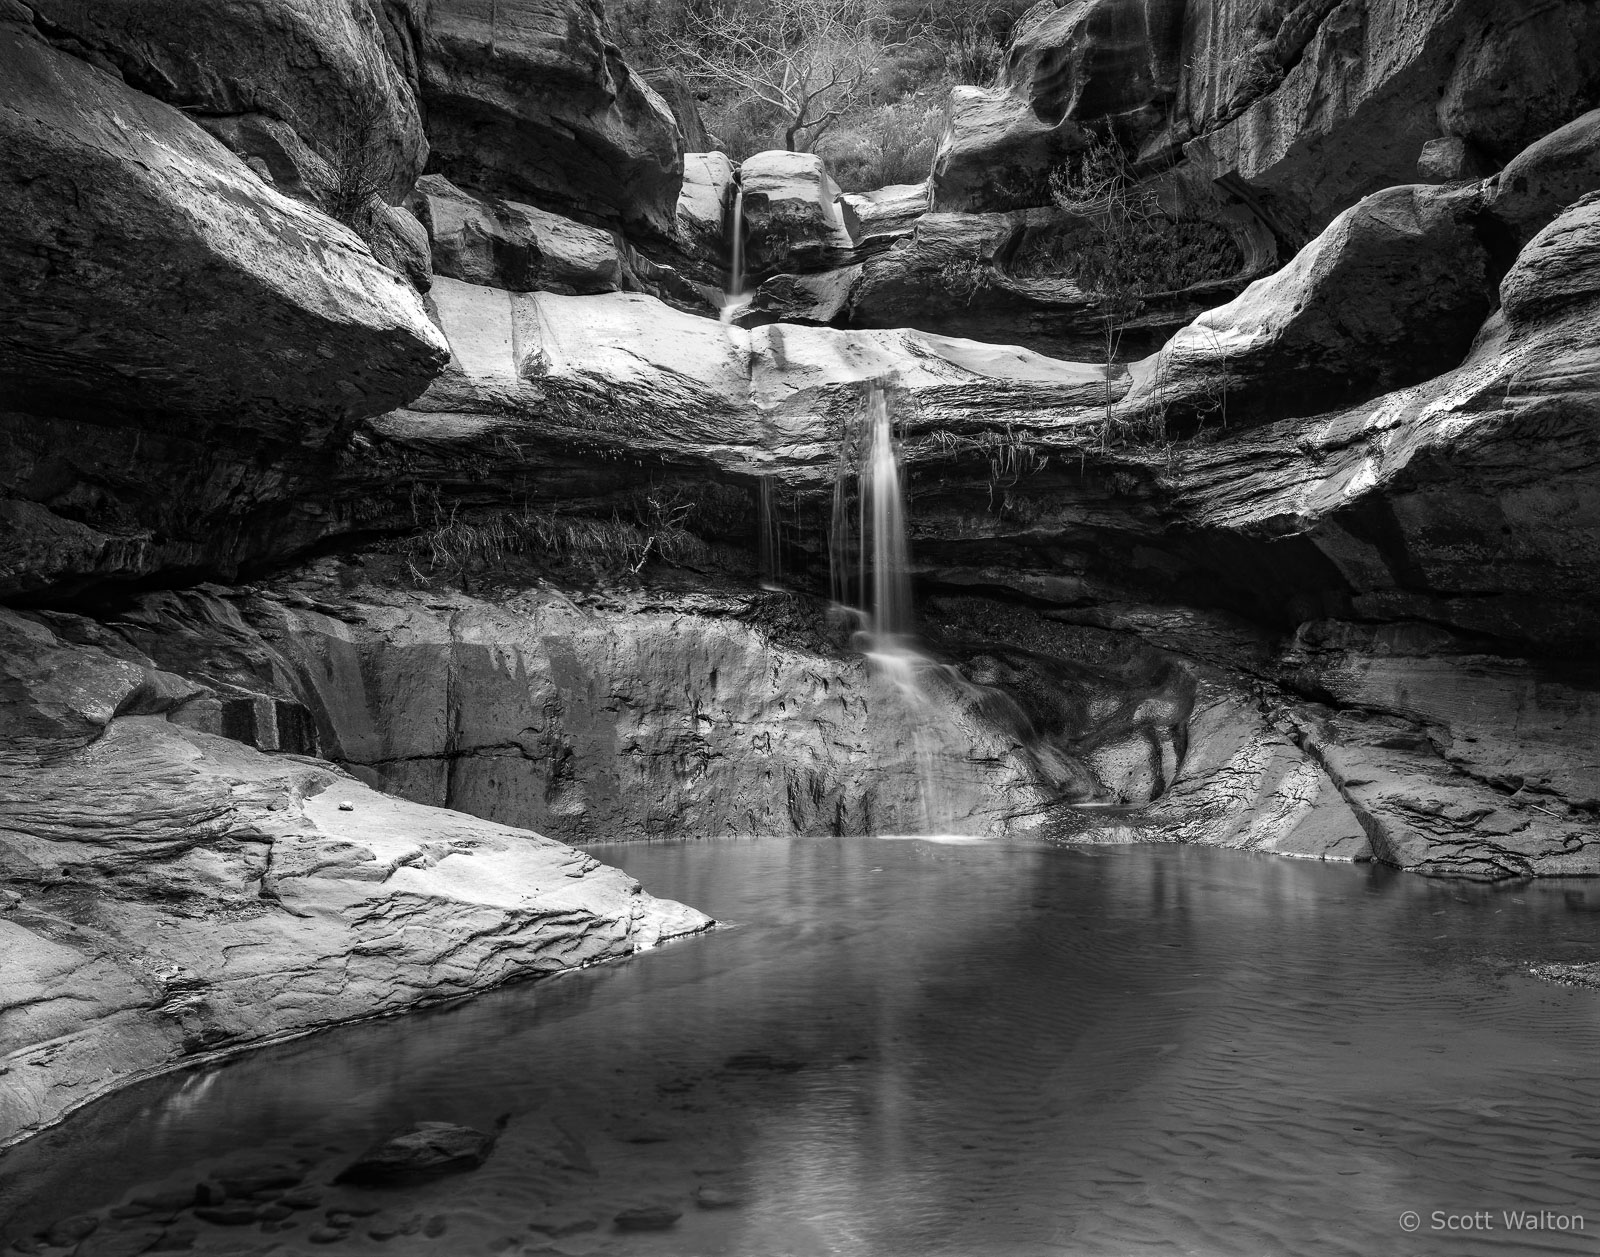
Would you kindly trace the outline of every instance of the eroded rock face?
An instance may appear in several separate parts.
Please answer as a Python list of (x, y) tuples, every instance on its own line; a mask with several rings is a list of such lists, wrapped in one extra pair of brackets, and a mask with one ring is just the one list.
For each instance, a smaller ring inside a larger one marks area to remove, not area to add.
[(350, 157), (351, 144), (357, 144), (386, 195), (398, 200), (421, 170), (428, 154), (416, 97), (417, 22), (423, 7), (406, 0), (268, 0), (264, 3), (218, 5), (197, 0), (152, 5), (136, 0), (29, 0), (44, 29), (65, 46), (120, 74), (130, 85), (163, 101), (233, 126), (238, 151), (269, 159), (282, 153), (282, 140), (271, 139), (272, 128), (285, 126), (324, 157)]
[(8, 542), (0, 592), (17, 593), (213, 562), (224, 568), (272, 541), (256, 532), (256, 509), (268, 501), (292, 516), (295, 484), (356, 421), (414, 397), (442, 366), (445, 347), (412, 288), (345, 227), (266, 186), (241, 160), (178, 112), (46, 43), (21, 24), (4, 22), (0, 39), (8, 90), (0, 109), (0, 178), (11, 190), (0, 302), (0, 390), (4, 391), (0, 468)]
[(615, 223), (649, 235), (671, 237), (682, 171), (683, 141), (669, 106), (627, 66), (610, 40), (598, 5), (578, 0), (437, 0), (427, 8), (421, 70), (422, 96), (433, 153), (429, 168), (470, 189), (527, 202), (540, 208)]
[(1231, 423), (1324, 412), (1441, 374), (1461, 363), (1495, 300), (1495, 263), (1482, 231), (1483, 197), (1478, 189), (1449, 192), (1413, 185), (1374, 194), (1343, 214), (1281, 270), (1254, 283), (1235, 300), (1208, 311), (1178, 332), (1152, 361), (1139, 369), (1127, 404), (1224, 411)]
[(1094, 0), (1060, 7), (1018, 35), (999, 88), (958, 88), (952, 103), (952, 126), (935, 163), (933, 205), (942, 210), (987, 210), (1048, 203), (1043, 174), (1086, 143), (1090, 132), (1111, 129), (1131, 152), (1157, 162), (1178, 153), (1200, 177), (1222, 181), (1298, 247), (1364, 194), (1413, 180), (1424, 144), (1454, 138), (1497, 163), (1597, 102), (1600, 73), (1581, 50), (1594, 47), (1600, 16), (1583, 0), (1563, 0), (1531, 12), (1516, 0), (1474, 0), (1446, 5), (1314, 0), (1274, 5)]
[(101, 642), (69, 640), (97, 633), (72, 617), (28, 619), (6, 612), (2, 621), (9, 675), (0, 692), (0, 875), (7, 889), (0, 915), (7, 979), (0, 993), (0, 1050), (14, 1066), (0, 1077), (0, 1143), (28, 1134), (122, 1082), (208, 1054), (622, 955), (710, 924), (691, 909), (651, 899), (624, 875), (546, 838), (379, 794), (328, 765), (297, 757), (276, 757), (163, 718), (196, 697), (193, 684), (164, 673), (122, 639), (117, 657)]

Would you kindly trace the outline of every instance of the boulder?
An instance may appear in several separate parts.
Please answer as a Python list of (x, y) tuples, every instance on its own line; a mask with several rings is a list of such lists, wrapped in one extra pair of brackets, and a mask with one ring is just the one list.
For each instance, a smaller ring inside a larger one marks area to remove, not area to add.
[(0, 52), (10, 90), (0, 110), (0, 179), (12, 189), (2, 298), (7, 405), (44, 413), (93, 415), (98, 422), (155, 412), (171, 418), (226, 417), (232, 426), (275, 426), (287, 436), (312, 424), (380, 412), (417, 393), (438, 370), (442, 346), (414, 293), (345, 228), (267, 187), (244, 163), (182, 115), (11, 24), (0, 25)]
[(928, 209), (929, 184), (925, 181), (917, 184), (893, 185), (860, 194), (844, 194), (842, 200), (847, 211), (854, 216), (857, 247), (859, 251), (883, 249), (908, 235)]
[(218, 5), (197, 0), (152, 5), (138, 0), (40, 0), (30, 6), (63, 45), (113, 67), (128, 83), (167, 103), (219, 121), (243, 114), (257, 122), (234, 131), (242, 152), (270, 155), (283, 144), (269, 133), (283, 127), (326, 159), (363, 161), (383, 194), (398, 200), (422, 168), (429, 152), (418, 108), (416, 75), (416, 33), (405, 6), (374, 0), (272, 0), (246, 5)]
[(747, 241), (747, 268), (753, 280), (781, 271), (829, 269), (831, 265), (849, 261), (855, 243), (850, 216), (841, 206), (841, 193), (826, 172), (822, 159), (815, 154), (774, 151), (755, 154), (740, 163), (739, 176)]
[(623, 250), (615, 234), (514, 202), (468, 195), (438, 174), (419, 180), (412, 201), (430, 236), (434, 271), (454, 279), (518, 292), (540, 290), (572, 294), (618, 291), (623, 285)]
[(1515, 244), (1520, 248), (1567, 207), (1589, 193), (1600, 190), (1600, 110), (1591, 110), (1533, 143), (1511, 159), (1490, 188), (1488, 212), (1510, 229)]
[(427, 7), (421, 70), (422, 95), (433, 152), (430, 169), (471, 190), (507, 197), (568, 216), (605, 222), (666, 239), (672, 235), (682, 170), (683, 141), (668, 104), (625, 64), (608, 35), (600, 8), (586, 0), (437, 0)]
[(1237, 299), (1205, 313), (1177, 333), (1157, 355), (1134, 369), (1135, 384), (1124, 403), (1131, 409), (1148, 408), (1176, 418), (1225, 415), (1229, 424), (1311, 414), (1353, 404), (1446, 371), (1461, 363), (1494, 302), (1494, 263), (1477, 225), (1483, 198), (1475, 187), (1452, 192), (1418, 185), (1376, 193), (1342, 214), (1285, 268), (1250, 285)]
[(470, 1127), (444, 1122), (424, 1121), (377, 1141), (338, 1175), (334, 1182), (370, 1187), (401, 1187), (449, 1174), (476, 1170), (487, 1160), (495, 1145), (495, 1137)]

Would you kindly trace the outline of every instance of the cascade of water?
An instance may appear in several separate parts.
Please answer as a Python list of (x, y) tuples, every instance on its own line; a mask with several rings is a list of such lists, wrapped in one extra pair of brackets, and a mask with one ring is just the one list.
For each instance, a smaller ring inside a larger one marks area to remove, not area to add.
[(782, 565), (779, 541), (778, 496), (774, 477), (764, 474), (758, 481), (758, 542), (760, 569), (765, 582), (774, 585), (782, 578)]
[[(877, 676), (890, 683), (909, 717), (922, 810), (922, 829), (926, 834), (949, 828), (950, 811), (936, 766), (936, 751), (941, 739), (935, 707), (927, 682), (948, 672), (920, 651), (915, 637), (904, 488), (887, 392), (876, 382), (869, 389), (859, 429), (846, 435), (836, 476), (830, 553), (835, 597), (841, 604), (854, 598), (862, 628), (855, 638)], [(857, 492), (855, 573), (850, 572), (848, 486), (852, 472)]]
[(746, 293), (745, 233), (744, 224), (744, 192), (742, 186), (736, 184), (732, 208), (729, 251), (730, 261), (728, 282), (720, 315), (721, 322), (730, 323), (740, 310), (750, 303)]
[(871, 553), (871, 599), (863, 603), (870, 616), (870, 630), (880, 648), (891, 645), (908, 635), (913, 627), (909, 569), (909, 555), (902, 484), (887, 398), (881, 386), (873, 385), (868, 396), (868, 444), (861, 477), (863, 565)]

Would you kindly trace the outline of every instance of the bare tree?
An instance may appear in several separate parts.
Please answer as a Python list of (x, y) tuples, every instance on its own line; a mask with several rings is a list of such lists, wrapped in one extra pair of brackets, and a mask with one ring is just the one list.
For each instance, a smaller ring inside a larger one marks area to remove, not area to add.
[(804, 152), (865, 95), (888, 53), (903, 45), (886, 41), (887, 20), (876, 0), (764, 0), (708, 11), (696, 6), (685, 6), (682, 33), (669, 39), (668, 52), (687, 78), (701, 87), (731, 92), (769, 107), (783, 118), (786, 148)]

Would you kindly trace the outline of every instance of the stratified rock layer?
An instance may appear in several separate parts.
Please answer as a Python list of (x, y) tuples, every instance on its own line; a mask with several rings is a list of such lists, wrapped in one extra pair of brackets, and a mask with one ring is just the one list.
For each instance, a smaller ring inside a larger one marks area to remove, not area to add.
[(6, 667), (0, 698), (4, 753), (0, 760), (0, 935), (6, 960), (0, 1004), (0, 1144), (26, 1134), (129, 1079), (224, 1051), (624, 955), (710, 924), (691, 909), (651, 899), (629, 877), (538, 835), (381, 795), (328, 765), (295, 756), (274, 756), (164, 719), (199, 692), (121, 645), (120, 659), (68, 617), (29, 619), (2, 612)]

